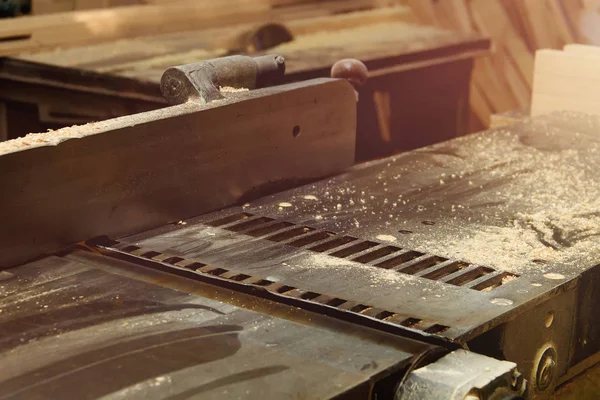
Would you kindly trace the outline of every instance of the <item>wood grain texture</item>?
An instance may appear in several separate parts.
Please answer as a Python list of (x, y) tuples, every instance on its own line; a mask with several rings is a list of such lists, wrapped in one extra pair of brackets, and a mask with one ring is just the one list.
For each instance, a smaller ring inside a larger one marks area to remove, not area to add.
[[(0, 265), (9, 266), (104, 233), (115, 237), (147, 229), (224, 207), (277, 184), (279, 189), (301, 181), (330, 175), (353, 164), (356, 129), (356, 101), (353, 88), (347, 81), (319, 79), (311, 81), (247, 92), (204, 106), (192, 103), (63, 130), (3, 143), (0, 148), (0, 184), (5, 194), (0, 201), (0, 217), (3, 221), (0, 233)], [(292, 135), (296, 126), (300, 135)], [(60, 136), (67, 138), (58, 144)]]
[[(489, 46), (489, 41), (474, 33), (455, 33), (405, 22), (413, 17), (404, 8), (399, 9), (368, 11), (324, 18), (292, 21), (285, 24), (297, 37), (295, 41), (270, 49), (268, 53), (279, 53), (287, 59), (287, 74), (314, 73), (311, 77), (328, 76), (330, 67), (341, 58), (355, 58), (379, 64), (368, 66), (373, 70), (392, 65), (404, 66), (425, 61), (434, 63), (441, 58), (460, 58), (468, 54), (485, 54)], [(228, 46), (241, 31), (231, 28), (202, 32), (198, 31), (125, 40), (112, 43), (23, 55), (16, 57), (23, 60), (73, 67), (132, 78), (142, 81), (159, 82), (164, 70), (170, 66), (184, 64), (224, 56), (228, 49), (214, 46)]]
[(522, 39), (512, 30), (510, 19), (501, 5), (497, 0), (471, 0), (471, 10), (473, 14), (474, 20), (480, 32), (488, 35), (499, 42), (499, 44), (507, 49), (507, 53), (515, 64), (520, 72), (521, 76), (530, 87), (532, 82), (533, 66), (533, 57)]
[(534, 116), (558, 110), (574, 111), (600, 115), (600, 77), (598, 73), (600, 66), (600, 57), (596, 54), (586, 52), (549, 50), (538, 50), (536, 54), (535, 77), (531, 109)]
[(571, 54), (591, 55), (600, 56), (600, 47), (596, 46), (580, 44), (574, 44), (568, 44), (563, 47), (564, 52)]
[[(188, 3), (177, 4), (170, 6), (147, 5), (143, 6), (127, 6), (109, 9), (69, 12), (19, 18), (3, 22), (0, 26), (0, 55), (5, 55), (60, 46), (82, 45), (110, 41), (116, 39), (162, 33), (186, 31), (268, 19), (269, 11), (268, 5), (247, 0), (236, 0), (225, 3), (215, 2), (211, 5)], [(232, 14), (231, 9), (237, 10)]]

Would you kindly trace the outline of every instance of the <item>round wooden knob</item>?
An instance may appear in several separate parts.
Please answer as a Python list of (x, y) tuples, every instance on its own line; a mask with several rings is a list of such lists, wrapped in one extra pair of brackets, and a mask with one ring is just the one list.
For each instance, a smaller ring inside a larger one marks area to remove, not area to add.
[(344, 59), (337, 62), (332, 66), (331, 73), (331, 78), (339, 78), (346, 79), (356, 88), (358, 88), (366, 83), (368, 76), (368, 70), (364, 63), (355, 59)]

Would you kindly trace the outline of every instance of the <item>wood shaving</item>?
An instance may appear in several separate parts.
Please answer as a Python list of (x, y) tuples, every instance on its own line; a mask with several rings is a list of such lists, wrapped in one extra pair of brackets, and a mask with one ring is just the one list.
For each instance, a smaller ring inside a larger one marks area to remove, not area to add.
[(233, 93), (246, 92), (250, 90), (247, 88), (237, 88), (226, 86), (220, 88), (220, 92), (223, 93)]
[(376, 239), (387, 242), (394, 242), (398, 239), (394, 236), (390, 235), (385, 235), (384, 234), (376, 236)]

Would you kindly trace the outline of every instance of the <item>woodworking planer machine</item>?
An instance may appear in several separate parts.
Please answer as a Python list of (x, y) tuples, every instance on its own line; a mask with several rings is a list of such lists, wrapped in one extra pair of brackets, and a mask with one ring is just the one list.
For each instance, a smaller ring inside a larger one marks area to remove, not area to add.
[(580, 114), (557, 113), (354, 166), (356, 94), (352, 85), (363, 83), (366, 73), (359, 62), (344, 60), (334, 68), (336, 77), (272, 86), (285, 69), (284, 60), (274, 55), (255, 59), (237, 56), (167, 69), (161, 85), (172, 107), (16, 139), (0, 144), (1, 215), (0, 250), (0, 399), (121, 399), (255, 398), (488, 399), (550, 398), (558, 387), (597, 363), (600, 352), (600, 180), (600, 119)]

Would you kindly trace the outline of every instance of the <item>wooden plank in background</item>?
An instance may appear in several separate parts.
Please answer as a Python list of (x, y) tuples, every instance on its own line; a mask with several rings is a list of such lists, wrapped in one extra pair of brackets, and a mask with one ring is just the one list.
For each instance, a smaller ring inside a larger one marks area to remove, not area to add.
[(591, 54), (553, 50), (538, 50), (536, 54), (535, 80), (533, 90), (531, 110), (532, 116), (543, 114), (558, 110), (574, 111), (600, 115), (600, 76), (598, 72), (600, 68), (600, 58), (595, 54)]
[(379, 23), (394, 22), (415, 22), (415, 17), (409, 8), (405, 7), (393, 7), (389, 8), (384, 8), (326, 16), (304, 19), (299, 19), (283, 23), (294, 36), (312, 34), (321, 31), (333, 31), (342, 29), (355, 28)]
[(583, 43), (587, 43), (587, 40), (580, 30), (579, 27), (580, 21), (580, 17), (582, 10), (583, 4), (582, 6), (581, 0), (557, 0), (560, 4), (563, 15), (568, 24), (570, 29), (574, 36), (574, 42)]
[(518, 106), (523, 107), (528, 105), (530, 101), (530, 90), (532, 82), (533, 68), (533, 58), (524, 41), (516, 34), (509, 17), (498, 0), (471, 0), (470, 6), (474, 22), (479, 31), (493, 38), (495, 50), (490, 57), (496, 77), (501, 86), (509, 87), (516, 101), (514, 105), (508, 108), (501, 108), (494, 111), (499, 112), (514, 108)]
[(32, 14), (38, 15), (41, 14), (47, 14), (51, 13), (72, 11), (75, 10), (75, 0), (32, 0)]
[(292, 4), (284, 7), (272, 7), (272, 14), (275, 19), (292, 20), (292, 19), (307, 18), (330, 15), (369, 9), (373, 8), (372, 0), (345, 0), (341, 1), (323, 1), (307, 3)]
[(496, 45), (505, 47), (510, 58), (517, 66), (522, 78), (530, 88), (533, 80), (533, 57), (522, 39), (513, 30), (510, 20), (501, 5), (497, 0), (471, 0), (471, 10), (473, 14), (474, 21), (479, 31), (491, 37), (496, 41)]
[(318, 79), (237, 94), (232, 98), (203, 105), (191, 103), (23, 138), (0, 144), (0, 186), (6, 195), (0, 197), (0, 266), (7, 267), (89, 238), (104, 234), (117, 237), (178, 221), (232, 204), (277, 183), (279, 191), (303, 180), (329, 176), (353, 164), (356, 134), (356, 97), (352, 86), (345, 80)]
[[(169, 6), (127, 6), (110, 9), (83, 11), (17, 18), (13, 20), (3, 21), (0, 25), (0, 56), (61, 46), (83, 45), (110, 41), (115, 39), (215, 27), (233, 24), (269, 20), (269, 8), (266, 4), (249, 0), (230, 0), (225, 4), (215, 1), (213, 5), (186, 3)], [(233, 8), (236, 12), (232, 13)]]
[(529, 33), (531, 39), (533, 39), (534, 48), (560, 48), (563, 44), (558, 35), (557, 28), (552, 17), (549, 12), (548, 6), (545, 1), (539, 0), (520, 0), (515, 3), (521, 4), (521, 8), (524, 18), (528, 21)]
[(559, 0), (545, 0), (552, 19), (555, 24), (555, 28), (559, 37), (563, 43), (572, 43), (577, 41), (578, 39), (574, 29), (571, 25), (566, 13), (563, 1)]
[(580, 44), (568, 44), (563, 47), (563, 51), (570, 53), (586, 55), (593, 55), (600, 56), (600, 47), (596, 46)]

